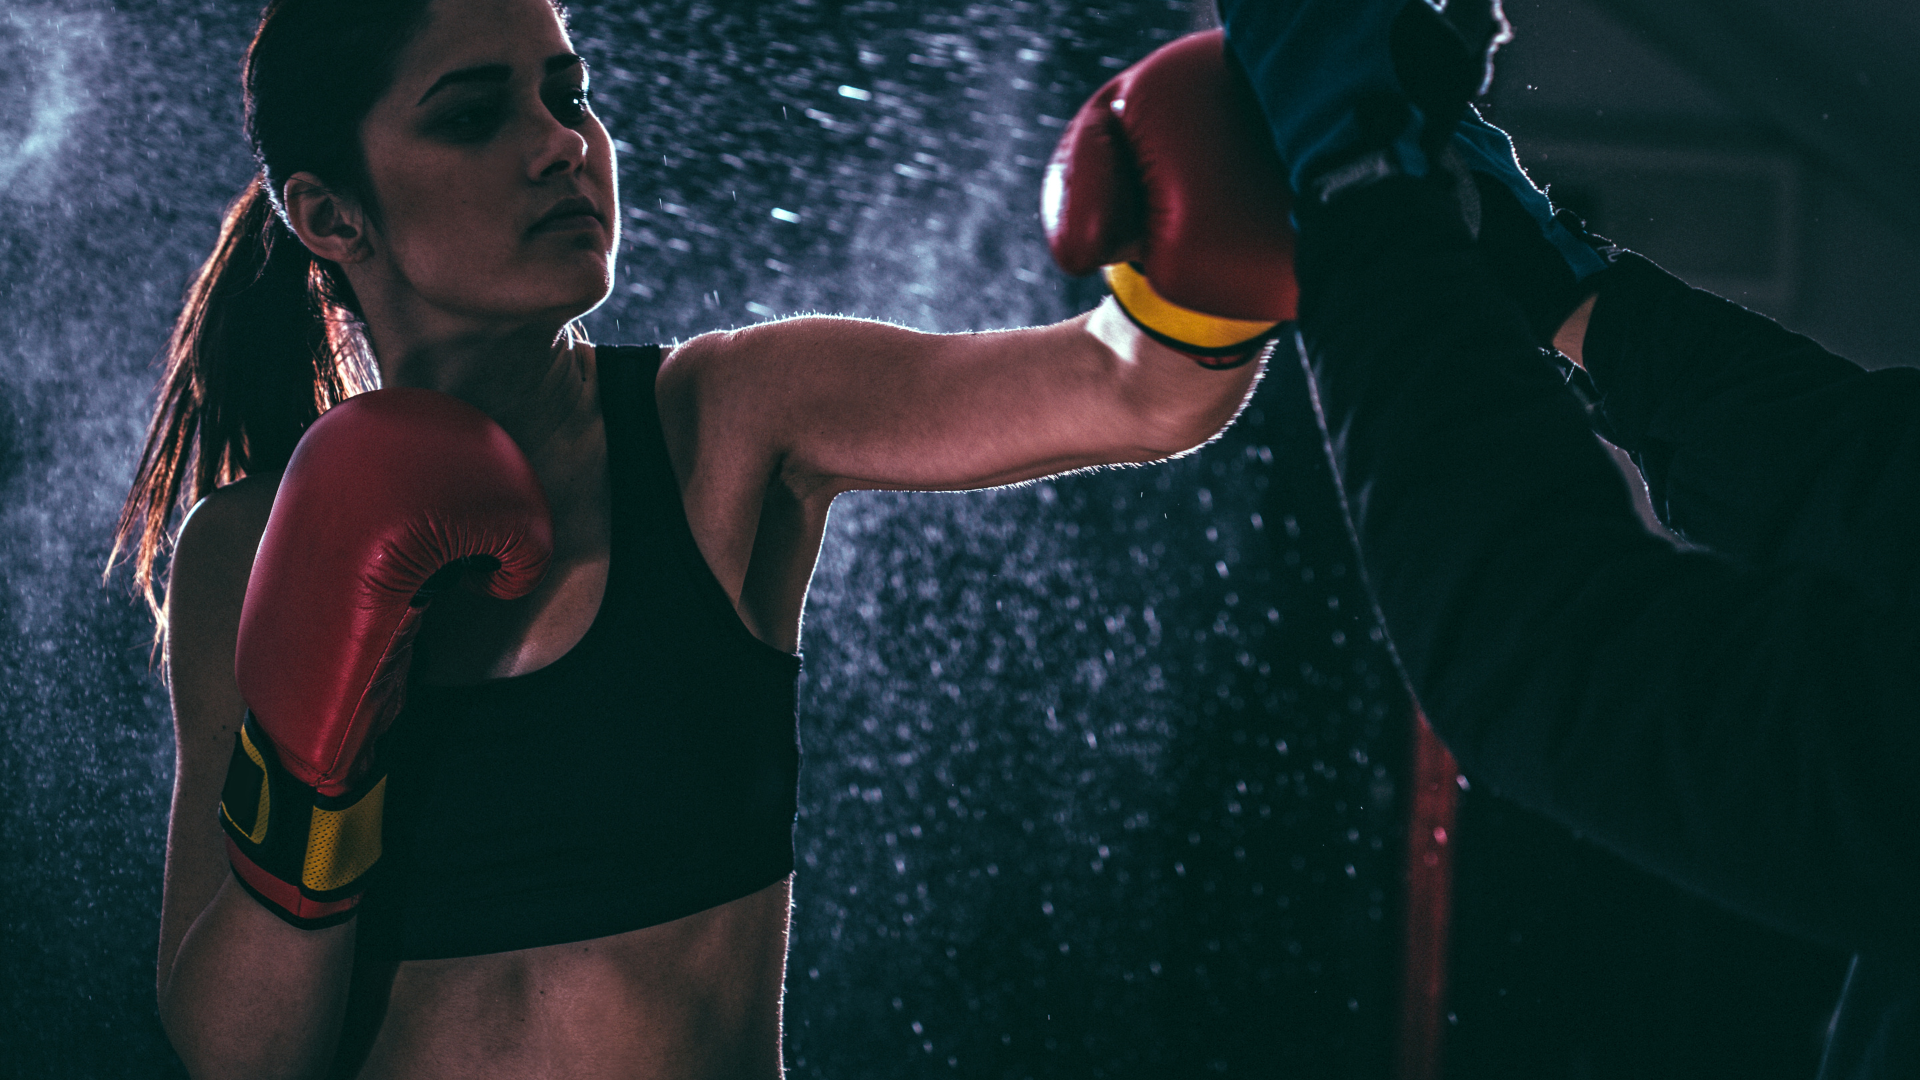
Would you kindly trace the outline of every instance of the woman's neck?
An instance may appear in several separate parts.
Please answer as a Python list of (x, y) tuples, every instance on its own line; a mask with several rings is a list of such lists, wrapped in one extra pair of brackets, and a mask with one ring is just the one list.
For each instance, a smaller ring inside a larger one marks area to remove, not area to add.
[(594, 349), (563, 328), (539, 326), (502, 334), (475, 334), (431, 340), (383, 341), (378, 334), (371, 335), (383, 385), (420, 387), (446, 393), (474, 405), (498, 422), (532, 460), (563, 450), (552, 443), (568, 443), (598, 409), (593, 389)]

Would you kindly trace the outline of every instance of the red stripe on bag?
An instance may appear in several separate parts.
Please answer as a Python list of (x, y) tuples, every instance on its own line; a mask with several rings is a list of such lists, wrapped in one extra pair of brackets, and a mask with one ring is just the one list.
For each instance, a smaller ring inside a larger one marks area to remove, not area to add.
[(1397, 1080), (1440, 1080), (1446, 1032), (1446, 982), (1451, 901), (1452, 842), (1460, 779), (1457, 764), (1416, 706), (1412, 713), (1412, 787), (1407, 846), (1405, 944)]

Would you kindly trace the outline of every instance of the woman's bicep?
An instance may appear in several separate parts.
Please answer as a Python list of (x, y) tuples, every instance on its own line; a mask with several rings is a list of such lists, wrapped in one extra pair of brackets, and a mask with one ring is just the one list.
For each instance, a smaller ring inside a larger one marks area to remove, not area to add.
[(176, 737), (176, 771), (167, 846), (158, 979), (163, 997), (175, 957), (188, 930), (211, 901), (228, 874), (224, 840), (216, 815), (228, 762), (245, 707), (233, 673), (234, 643), (254, 550), (271, 504), (271, 486), (243, 481), (201, 502), (184, 523), (173, 560), (167, 598), (166, 658)]

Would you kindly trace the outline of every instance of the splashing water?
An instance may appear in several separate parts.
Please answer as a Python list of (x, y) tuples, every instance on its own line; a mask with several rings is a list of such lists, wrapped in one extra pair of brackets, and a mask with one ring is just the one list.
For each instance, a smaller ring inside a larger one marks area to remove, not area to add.
[(0, 99), (8, 102), (7, 116), (0, 120), (0, 189), (10, 200), (45, 199), (52, 190), (56, 161), (72, 125), (87, 104), (76, 68), (96, 61), (101, 45), (102, 20), (96, 13), (67, 11), (51, 6), (29, 6), (8, 11), (0, 21), (0, 48), (8, 61)]

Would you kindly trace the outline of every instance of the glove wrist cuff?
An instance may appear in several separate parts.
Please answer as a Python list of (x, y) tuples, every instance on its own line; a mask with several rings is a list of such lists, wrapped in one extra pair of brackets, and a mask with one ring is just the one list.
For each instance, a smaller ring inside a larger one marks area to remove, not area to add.
[(236, 879), (260, 902), (288, 923), (309, 930), (351, 919), (369, 877), (380, 860), (386, 776), (382, 770), (370, 770), (346, 794), (328, 797), (286, 771), (254, 715), (249, 711), (235, 742), (219, 813)]
[(1157, 294), (1144, 274), (1130, 263), (1111, 263), (1103, 271), (1118, 306), (1139, 329), (1156, 342), (1194, 358), (1202, 367), (1230, 369), (1250, 361), (1271, 338), (1282, 323), (1265, 320), (1240, 320), (1211, 315), (1180, 306)]

